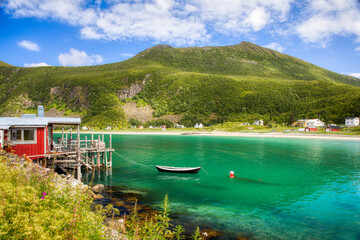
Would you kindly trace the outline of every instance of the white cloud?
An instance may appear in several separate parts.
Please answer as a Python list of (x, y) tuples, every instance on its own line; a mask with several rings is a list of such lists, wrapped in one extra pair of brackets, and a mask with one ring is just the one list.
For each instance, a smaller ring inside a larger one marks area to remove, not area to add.
[(264, 47), (272, 49), (279, 52), (283, 52), (285, 49), (278, 43), (272, 42), (274, 43), (271, 43), (267, 45), (263, 46)]
[(126, 57), (131, 57), (136, 56), (134, 54), (130, 53), (125, 53), (121, 54), (121, 56)]
[(288, 0), (173, 0), (106, 0), (107, 9), (102, 8), (101, 0), (92, 1), (78, 0), (6, 0), (3, 6), (6, 12), (16, 17), (33, 17), (43, 19), (49, 19), (79, 27), (81, 38), (99, 40), (150, 40), (156, 42), (164, 42), (177, 45), (196, 45), (208, 43), (215, 34), (223, 34), (235, 36), (261, 31), (279, 32), (297, 35), (306, 42), (313, 43), (318, 43), (325, 48), (333, 36), (355, 36), (360, 43), (360, 4), (358, 0), (306, 0), (302, 1)]
[(52, 66), (44, 62), (39, 62), (41, 63), (26, 63), (25, 62), (24, 67), (37, 67), (48, 66)]
[(18, 46), (19, 46), (28, 50), (33, 51), (40, 51), (40, 48), (37, 43), (31, 42), (33, 41), (24, 40), (20, 42), (17, 42)]
[(11, 14), (15, 17), (26, 17), (47, 18), (80, 27), (81, 38), (101, 40), (127, 40), (136, 39), (172, 43), (176, 45), (194, 45), (208, 42), (215, 33), (224, 33), (230, 35), (235, 35), (262, 30), (267, 26), (275, 22), (281, 22), (287, 20), (293, 0), (254, 0), (250, 1), (246, 0), (156, 0), (143, 1), (139, 0), (133, 1), (128, 0), (124, 1), (112, 0), (107, 1), (107, 9), (101, 8), (98, 0), (92, 3), (81, 0), (7, 0), (4, 5), (6, 12)]
[(306, 9), (306, 20), (296, 26), (296, 32), (301, 38), (307, 42), (320, 43), (323, 47), (327, 46), (332, 36), (336, 35), (347, 36), (352, 35), (356, 37), (359, 42), (360, 40), (360, 6), (357, 0), (318, 0), (314, 1), (310, 1)]
[(71, 48), (68, 53), (60, 53), (58, 57), (58, 59), (59, 63), (63, 66), (85, 66), (97, 64), (101, 64), (103, 62), (103, 58), (99, 55), (90, 55), (90, 56), (84, 51), (80, 51), (76, 49), (72, 48)]
[(348, 73), (348, 75), (355, 77), (360, 79), (360, 73)]
[(356, 47), (355, 50), (356, 54), (359, 55), (360, 55), (360, 47)]

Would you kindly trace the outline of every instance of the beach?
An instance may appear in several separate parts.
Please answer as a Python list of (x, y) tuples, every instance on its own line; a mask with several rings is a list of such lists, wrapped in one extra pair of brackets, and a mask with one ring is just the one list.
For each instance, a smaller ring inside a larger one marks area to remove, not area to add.
[(325, 134), (301, 133), (295, 133), (289, 132), (291, 133), (275, 132), (264, 133), (250, 132), (236, 132), (214, 131), (177, 131), (169, 130), (171, 131), (166, 130), (152, 131), (141, 130), (129, 131), (123, 130), (125, 131), (98, 131), (90, 132), (88, 133), (101, 134), (107, 134), (130, 135), (193, 135), (210, 136), (233, 137), (249, 137), (272, 138), (289, 138), (312, 139), (318, 139), (341, 140), (353, 140), (360, 141), (360, 135), (349, 135), (329, 134)]

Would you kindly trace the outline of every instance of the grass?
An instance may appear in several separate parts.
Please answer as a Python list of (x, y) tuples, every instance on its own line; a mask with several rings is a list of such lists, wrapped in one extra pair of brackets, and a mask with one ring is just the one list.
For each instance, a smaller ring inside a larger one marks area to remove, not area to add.
[[(113, 216), (118, 211), (110, 205), (103, 207), (99, 205), (93, 207), (93, 200), (90, 196), (88, 188), (78, 187), (72, 188), (58, 175), (51, 170), (46, 170), (32, 163), (22, 161), (16, 156), (0, 150), (0, 239), (47, 239), (119, 239), (124, 236), (128, 239), (156, 239), (160, 240), (171, 239), (183, 239), (183, 230), (181, 226), (172, 227), (171, 220), (168, 216), (170, 206), (166, 195), (162, 211), (150, 219), (140, 220), (135, 207), (132, 215), (123, 217), (121, 226), (113, 227), (118, 232), (116, 234), (109, 228), (103, 224), (106, 217)], [(193, 236), (194, 240), (202, 239), (198, 231)]]

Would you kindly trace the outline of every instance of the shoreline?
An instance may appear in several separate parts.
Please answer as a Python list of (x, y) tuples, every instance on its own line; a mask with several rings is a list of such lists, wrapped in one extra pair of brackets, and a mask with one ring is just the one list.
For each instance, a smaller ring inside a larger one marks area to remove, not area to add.
[(265, 133), (259, 133), (253, 132), (255, 133), (237, 132), (220, 132), (216, 131), (212, 132), (198, 131), (96, 131), (92, 132), (80, 132), (83, 133), (105, 134), (128, 135), (175, 135), (198, 136), (206, 136), (229, 137), (249, 137), (272, 138), (287, 138), (310, 139), (316, 139), (339, 140), (349, 140), (360, 141), (360, 135), (346, 135), (324, 134), (298, 133), (285, 133), (279, 132), (271, 133), (273, 132)]

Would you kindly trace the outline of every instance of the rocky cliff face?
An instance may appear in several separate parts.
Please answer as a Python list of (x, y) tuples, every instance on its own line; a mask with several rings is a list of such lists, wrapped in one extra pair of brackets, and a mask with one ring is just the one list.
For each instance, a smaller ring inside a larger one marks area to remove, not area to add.
[(56, 86), (50, 89), (50, 95), (57, 97), (60, 101), (64, 101), (67, 105), (73, 106), (76, 108), (81, 108), (88, 109), (89, 107), (89, 102), (87, 97), (88, 95), (88, 88), (79, 86), (69, 88)]
[(123, 99), (127, 98), (131, 98), (135, 96), (144, 89), (147, 81), (150, 81), (151, 83), (150, 75), (151, 77), (151, 74), (147, 74), (144, 79), (141, 83), (133, 84), (132, 84), (128, 87), (126, 87), (118, 92), (118, 96), (120, 100)]

